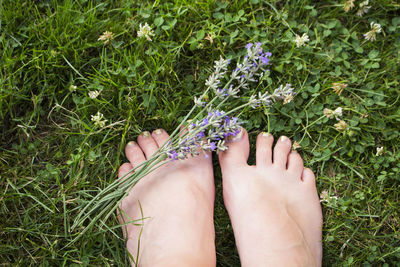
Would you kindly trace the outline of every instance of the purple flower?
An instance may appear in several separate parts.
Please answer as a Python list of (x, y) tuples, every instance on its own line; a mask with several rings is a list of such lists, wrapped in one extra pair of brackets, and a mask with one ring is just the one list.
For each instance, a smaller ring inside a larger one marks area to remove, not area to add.
[(261, 62), (265, 65), (267, 65), (269, 62), (269, 58), (264, 56), (260, 56)]
[(205, 137), (204, 131), (199, 132), (196, 136), (196, 137), (200, 139), (204, 137)]
[(216, 147), (216, 146), (215, 142), (211, 142), (210, 145), (210, 149), (211, 151), (215, 151)]
[(248, 49), (250, 49), (253, 45), (253, 43), (248, 43), (245, 47)]
[(241, 130), (240, 129), (236, 129), (233, 135), (234, 136), (235, 136), (240, 133)]
[(178, 158), (178, 152), (177, 154), (176, 150), (174, 150), (169, 152), (168, 153), (168, 157), (173, 160), (177, 160)]
[(232, 135), (232, 133), (228, 132), (226, 133), (224, 133), (223, 136), (224, 137), (226, 138)]

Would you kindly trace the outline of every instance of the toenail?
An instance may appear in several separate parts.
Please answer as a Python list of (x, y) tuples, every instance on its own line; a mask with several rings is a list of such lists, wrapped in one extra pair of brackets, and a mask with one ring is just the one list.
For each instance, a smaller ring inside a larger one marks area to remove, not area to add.
[(269, 137), (271, 134), (267, 132), (263, 132), (262, 135), (262, 136), (267, 137)]
[(153, 132), (157, 135), (158, 135), (162, 134), (162, 130), (161, 129), (157, 129)]
[(136, 145), (136, 142), (135, 141), (131, 141), (126, 144), (130, 146)]
[(141, 135), (144, 137), (149, 137), (150, 135), (151, 134), (147, 131), (144, 131), (144, 133), (143, 131)]
[(228, 139), (230, 140), (228, 141), (237, 141), (241, 139), (243, 135), (244, 131), (244, 130), (241, 126), (240, 131), (240, 132), (234, 136), (230, 136)]
[(288, 139), (289, 138), (285, 136), (281, 136), (280, 140), (282, 141), (280, 142), (286, 142)]

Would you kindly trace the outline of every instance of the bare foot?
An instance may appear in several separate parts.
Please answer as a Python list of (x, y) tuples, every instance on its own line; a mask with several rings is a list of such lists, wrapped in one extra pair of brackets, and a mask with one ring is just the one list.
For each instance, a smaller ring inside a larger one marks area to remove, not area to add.
[(280, 137), (272, 153), (273, 136), (266, 134), (260, 134), (257, 139), (256, 166), (248, 166), (247, 161), (249, 154), (249, 144), (247, 132), (243, 129), (236, 139), (231, 142), (228, 150), (220, 154), (219, 158), (223, 177), (223, 189), (224, 201), (230, 217), (242, 266), (320, 266), (322, 259), (322, 247), (321, 243), (322, 227), (322, 214), (313, 172), (309, 169), (304, 169), (302, 159), (298, 153), (291, 150), (291, 141), (286, 137)]
[[(136, 260), (140, 235), (139, 257), (138, 266), (215, 266), (216, 262), (215, 254), (213, 214), (214, 196), (215, 192), (211, 159), (211, 155), (208, 157), (200, 156), (182, 161), (176, 161), (168, 163), (145, 177), (137, 183), (122, 202), (120, 207), (122, 211), (119, 216), (121, 223), (142, 218), (139, 201), (143, 211), (143, 218), (149, 218), (142, 221), (144, 231), (140, 234), (141, 227), (132, 223), (128, 224), (124, 233), (127, 238), (127, 249)], [(152, 134), (145, 132), (138, 137), (137, 143), (133, 142), (128, 143), (125, 152), (130, 163), (124, 163), (119, 170), (119, 178), (135, 166), (143, 162), (153, 154), (168, 138), (168, 134), (163, 130), (156, 130)]]

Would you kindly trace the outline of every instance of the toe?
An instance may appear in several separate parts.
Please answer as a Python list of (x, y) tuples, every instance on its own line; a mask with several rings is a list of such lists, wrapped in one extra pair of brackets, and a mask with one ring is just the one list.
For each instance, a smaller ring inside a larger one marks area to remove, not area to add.
[(146, 157), (146, 159), (148, 159), (155, 153), (158, 148), (158, 146), (156, 142), (148, 131), (145, 131), (138, 136), (138, 143), (140, 147), (144, 153)]
[(124, 176), (126, 174), (133, 168), (131, 164), (129, 163), (125, 163), (121, 165), (118, 171), (118, 177), (120, 178)]
[(132, 141), (128, 143), (125, 149), (125, 152), (126, 156), (130, 162), (130, 163), (133, 167), (137, 166), (142, 163), (146, 160), (142, 150), (141, 149), (137, 143), (133, 141)]
[(273, 139), (274, 139), (272, 135), (268, 133), (260, 133), (257, 139), (256, 148), (256, 162), (257, 166), (268, 166), (272, 164), (272, 149)]
[(307, 183), (311, 185), (314, 185), (315, 187), (315, 176), (311, 169), (308, 168), (304, 168), (302, 175), (302, 178), (303, 182)]
[(298, 152), (294, 151), (293, 151), (289, 154), (287, 166), (288, 171), (296, 175), (296, 178), (300, 178), (304, 168), (303, 165), (303, 161), (301, 157)]
[(286, 169), (287, 162), (288, 158), (288, 154), (290, 153), (291, 147), (291, 142), (289, 138), (285, 136), (281, 136), (277, 142), (275, 146), (274, 151), (273, 164), (278, 167)]
[(249, 155), (249, 144), (248, 135), (245, 129), (241, 128), (240, 132), (230, 140), (228, 140), (227, 144), (228, 148), (226, 151), (219, 153), (219, 158), (222, 169), (228, 166), (234, 166), (237, 164), (247, 164), (247, 160)]
[(154, 131), (153, 130), (152, 136), (156, 142), (157, 146), (160, 147), (168, 140), (169, 136), (167, 132), (163, 129), (158, 129)]

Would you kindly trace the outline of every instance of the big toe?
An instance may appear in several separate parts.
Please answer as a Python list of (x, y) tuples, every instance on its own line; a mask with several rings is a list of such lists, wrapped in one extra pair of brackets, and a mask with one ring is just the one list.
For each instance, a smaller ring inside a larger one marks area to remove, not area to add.
[(240, 164), (246, 165), (249, 154), (249, 141), (247, 131), (243, 128), (241, 128), (240, 132), (230, 140), (227, 142), (228, 148), (226, 151), (219, 153), (219, 159), (221, 166), (223, 170), (231, 166), (236, 166)]

